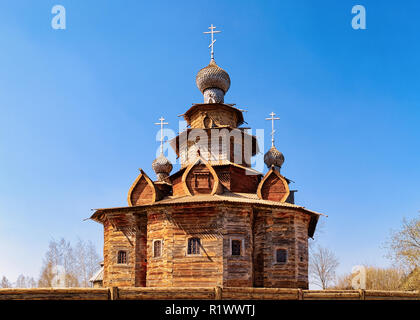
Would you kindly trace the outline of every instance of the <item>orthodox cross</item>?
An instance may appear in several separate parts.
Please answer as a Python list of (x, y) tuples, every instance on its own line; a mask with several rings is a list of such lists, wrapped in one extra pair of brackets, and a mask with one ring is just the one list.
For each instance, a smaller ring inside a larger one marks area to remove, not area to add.
[(160, 131), (161, 133), (161, 137), (160, 141), (161, 145), (161, 154), (163, 154), (163, 143), (164, 139), (163, 130), (163, 126), (168, 124), (168, 123), (163, 121), (166, 120), (162, 117), (158, 120), (160, 121), (159, 123), (155, 123), (156, 125), (160, 125), (161, 129)]
[(202, 32), (205, 34), (211, 34), (211, 42), (209, 46), (210, 49), (211, 47), (211, 58), (213, 61), (214, 57), (214, 44), (216, 41), (216, 39), (214, 39), (214, 33), (219, 33), (222, 31), (216, 31), (213, 29), (217, 28), (211, 24), (211, 26), (207, 29), (210, 29), (210, 31), (206, 32)]
[(274, 145), (274, 132), (275, 134), (274, 125), (274, 120), (279, 120), (281, 119), (277, 117), (273, 117), (275, 116), (275, 113), (273, 112), (270, 113), (271, 118), (266, 118), (266, 120), (271, 120), (272, 122), (272, 129), (271, 134), (272, 138), (271, 140), (272, 144), (272, 148)]

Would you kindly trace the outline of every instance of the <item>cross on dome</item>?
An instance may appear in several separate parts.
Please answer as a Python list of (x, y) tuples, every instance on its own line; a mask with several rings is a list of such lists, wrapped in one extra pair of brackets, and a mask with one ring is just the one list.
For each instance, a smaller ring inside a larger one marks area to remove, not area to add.
[(272, 148), (274, 145), (274, 135), (275, 131), (274, 126), (274, 121), (276, 120), (280, 120), (280, 118), (274, 116), (277, 115), (273, 112), (270, 113), (271, 118), (266, 118), (266, 120), (271, 120), (272, 124), (272, 129), (271, 134), (272, 138), (271, 140), (272, 144)]
[(214, 39), (214, 34), (217, 33), (221, 33), (221, 31), (217, 31), (213, 29), (217, 28), (211, 24), (211, 26), (207, 29), (210, 29), (210, 31), (204, 32), (202, 33), (207, 34), (211, 34), (211, 42), (209, 46), (210, 49), (211, 47), (211, 59), (214, 60), (214, 44), (216, 41), (216, 39)]
[(168, 125), (170, 123), (165, 122), (164, 123), (165, 119), (166, 118), (162, 117), (158, 120), (161, 122), (155, 123), (155, 125), (160, 125), (161, 129), (160, 131), (161, 133), (160, 144), (161, 142), (161, 154), (163, 154), (163, 144), (164, 140), (163, 129), (164, 125)]

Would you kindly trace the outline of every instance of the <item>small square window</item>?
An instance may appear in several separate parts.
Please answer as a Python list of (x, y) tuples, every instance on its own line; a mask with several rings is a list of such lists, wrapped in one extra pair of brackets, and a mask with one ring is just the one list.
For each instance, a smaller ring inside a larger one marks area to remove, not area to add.
[(231, 240), (231, 255), (234, 256), (239, 256), (241, 255), (241, 251), (242, 241), (240, 240)]
[(276, 262), (279, 263), (286, 263), (287, 261), (287, 250), (283, 249), (277, 249), (276, 252)]
[(120, 250), (119, 252), (118, 250), (117, 259), (117, 263), (120, 264), (127, 264), (127, 252), (122, 250)]

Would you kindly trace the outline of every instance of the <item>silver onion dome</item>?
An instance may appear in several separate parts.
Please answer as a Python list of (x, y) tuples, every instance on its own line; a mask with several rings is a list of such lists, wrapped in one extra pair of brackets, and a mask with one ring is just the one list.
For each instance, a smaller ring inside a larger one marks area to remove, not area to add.
[(152, 163), (152, 167), (156, 174), (158, 179), (158, 181), (167, 181), (169, 174), (172, 170), (173, 166), (169, 160), (161, 153)]
[(214, 59), (211, 59), (209, 65), (202, 69), (197, 73), (196, 80), (196, 84), (199, 90), (203, 93), (204, 97), (205, 103), (224, 103), (224, 96), (230, 87), (230, 78), (228, 73), (217, 65)]
[(264, 156), (264, 163), (268, 166), (266, 167), (270, 168), (273, 166), (280, 170), (280, 169), (283, 164), (285, 159), (283, 154), (274, 147), (276, 146), (272, 146), (267, 152)]

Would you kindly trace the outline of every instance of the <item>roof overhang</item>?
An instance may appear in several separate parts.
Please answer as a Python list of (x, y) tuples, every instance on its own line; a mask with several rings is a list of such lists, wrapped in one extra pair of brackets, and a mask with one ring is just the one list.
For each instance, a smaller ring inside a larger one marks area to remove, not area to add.
[(201, 195), (197, 196), (168, 197), (154, 203), (129, 207), (120, 207), (96, 209), (95, 213), (89, 218), (95, 221), (103, 224), (107, 219), (114, 224), (121, 222), (122, 225), (132, 224), (134, 222), (133, 218), (137, 215), (146, 214), (146, 209), (151, 207), (156, 208), (162, 208), (170, 206), (185, 206), (185, 205), (202, 207), (204, 203), (209, 205), (226, 204), (242, 204), (254, 208), (272, 208), (285, 209), (299, 212), (310, 215), (310, 220), (308, 230), (308, 236), (312, 238), (314, 234), (320, 216), (327, 216), (325, 215), (308, 209), (304, 207), (292, 204), (251, 198), (240, 196), (212, 195)]
[(238, 119), (237, 124), (237, 126), (239, 126), (244, 123), (245, 123), (243, 115), (244, 110), (239, 109), (235, 107), (234, 108), (234, 104), (214, 103), (202, 103), (198, 104), (194, 104), (183, 114), (182, 114), (178, 116), (183, 116), (189, 125), (190, 123), (190, 117), (192, 113), (201, 109), (211, 107), (219, 107), (224, 108), (230, 111), (234, 111), (237, 115)]

